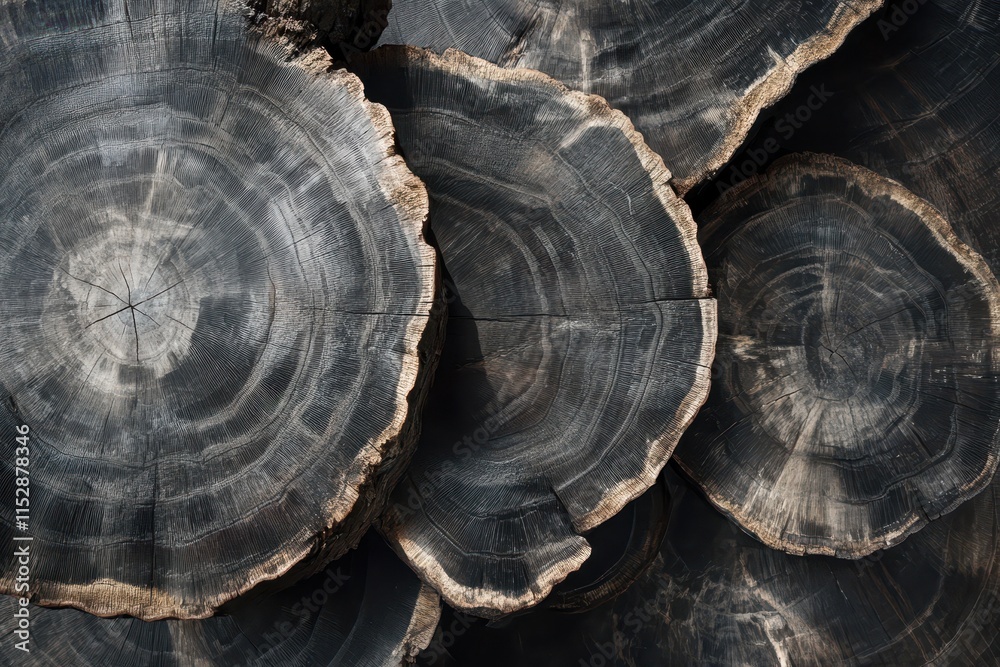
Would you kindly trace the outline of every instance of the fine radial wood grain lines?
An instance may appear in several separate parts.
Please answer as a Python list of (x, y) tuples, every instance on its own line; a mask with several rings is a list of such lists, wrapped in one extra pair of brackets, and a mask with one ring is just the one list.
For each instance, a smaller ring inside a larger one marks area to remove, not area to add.
[[(7, 641), (0, 648), (0, 663), (28, 667), (73, 666), (168, 667), (400, 667), (429, 644), (442, 610), (438, 596), (398, 559), (377, 535), (369, 534), (359, 548), (314, 575), (285, 590), (257, 599), (236, 600), (225, 607), (221, 615), (201, 620), (168, 620), (148, 622), (133, 618), (100, 618), (77, 610), (30, 607), (32, 641), (27, 655)], [(11, 597), (0, 598), (0, 611), (12, 618), (18, 603)]]
[[(0, 5), (0, 209), (5, 213), (0, 235), (0, 434), (13, 434), (21, 423), (31, 428), (32, 596), (42, 605), (77, 607), (99, 615), (202, 618), (246, 589), (292, 571), (296, 577), (353, 547), (372, 520), (414, 442), (414, 424), (440, 328), (432, 324), (437, 260), (423, 238), (427, 193), (394, 151), (390, 117), (365, 100), (359, 80), (341, 71), (319, 77), (282, 60), (279, 47), (249, 35), (244, 18), (229, 2), (58, 0), (41, 4), (12, 2)], [(0, 509), (0, 539), (8, 543), (16, 531), (12, 501)], [(1, 488), (13, 490), (14, 457), (0, 461)], [(16, 564), (8, 558), (0, 575), (0, 589), (11, 593)]]
[(997, 381), (997, 337), (1000, 332), (1000, 287), (983, 259), (960, 241), (937, 211), (895, 182), (839, 159), (822, 156), (792, 156), (776, 163), (767, 174), (728, 191), (702, 216), (702, 244), (719, 303), (718, 371), (709, 400), (677, 450), (677, 460), (724, 512), (772, 547), (796, 553), (815, 553), (855, 558), (896, 543), (985, 488), (997, 467), (1000, 385)]
[(442, 254), (452, 295), (446, 343), (414, 462), (395, 492), (384, 520), (384, 530), (404, 557), (455, 607), (491, 618), (536, 604), (589, 554), (590, 546), (579, 534), (601, 524), (651, 485), (706, 395), (716, 330), (715, 311), (689, 210), (668, 186), (669, 173), (624, 116), (597, 97), (570, 91), (541, 72), (505, 69), (450, 49), (442, 56), (412, 47), (382, 47), (353, 62), (370, 98), (389, 107), (407, 163), (427, 185), (431, 198), (431, 229)]
[(409, 44), (441, 51), (452, 47), (497, 64), (538, 69), (575, 89), (600, 95), (630, 118), (651, 147), (662, 156), (682, 194), (726, 163), (745, 138), (759, 112), (785, 94), (799, 72), (834, 52), (849, 32), (883, 2), (879, 0), (777, 0), (766, 2), (655, 0), (544, 2), (540, 0), (396, 0), (379, 44)]

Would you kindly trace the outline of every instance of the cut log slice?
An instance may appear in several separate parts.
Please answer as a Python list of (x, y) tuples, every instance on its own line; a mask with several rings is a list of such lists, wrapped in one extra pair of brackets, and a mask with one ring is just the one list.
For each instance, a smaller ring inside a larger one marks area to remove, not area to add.
[(765, 665), (788, 664), (857, 665), (973, 665), (996, 664), (988, 649), (1000, 618), (1000, 488), (995, 481), (986, 491), (897, 546), (854, 561), (817, 556), (798, 557), (771, 550), (727, 521), (694, 490), (682, 490), (683, 482), (677, 479), (671, 490), (674, 507), (668, 533), (657, 562), (604, 616), (615, 625), (616, 656), (608, 664), (661, 665), (680, 655), (704, 665)]
[(590, 547), (579, 534), (599, 525), (652, 485), (680, 436), (706, 397), (715, 336), (715, 310), (689, 210), (667, 185), (669, 174), (622, 114), (612, 111), (602, 99), (573, 92), (538, 71), (503, 69), (453, 50), (439, 56), (414, 48), (383, 47), (354, 62), (370, 98), (389, 107), (405, 157), (431, 193), (431, 227), (449, 273), (450, 311), (446, 346), (425, 417), (418, 453), (385, 516), (384, 529), (404, 556), (454, 607), (489, 617), (534, 605), (589, 555)]
[[(48, 667), (57, 665), (155, 665), (162, 667), (219, 666), (272, 667), (394, 667), (407, 663), (430, 642), (442, 610), (438, 596), (392, 553), (377, 534), (363, 540), (362, 547), (294, 586), (253, 602), (236, 599), (226, 607), (225, 614), (202, 620), (168, 620), (148, 622), (126, 617), (104, 619), (73, 609), (54, 609), (27, 605), (30, 621), (29, 654), (17, 648), (18, 637), (0, 646), (0, 660), (3, 664)], [(0, 597), (0, 612), (12, 619), (21, 607), (16, 598)]]
[(832, 100), (785, 143), (789, 149), (835, 153), (898, 181), (937, 207), (953, 226), (958, 236), (983, 255), (996, 275), (1000, 270), (1000, 188), (996, 187), (1000, 163), (1000, 126), (997, 122), (997, 102), (1000, 91), (1000, 4), (988, 2), (970, 3), (953, 0), (921, 0), (918, 12), (889, 12), (857, 34), (847, 58), (813, 75), (777, 114), (782, 117), (809, 95), (808, 90), (819, 80), (827, 84)]
[(550, 3), (539, 0), (395, 0), (379, 44), (410, 44), (440, 51), (452, 47), (501, 65), (531, 68), (550, 74), (570, 87), (603, 96), (614, 107), (626, 113), (653, 149), (663, 157), (682, 193), (726, 163), (745, 138), (760, 111), (785, 94), (800, 71), (829, 55), (841, 44), (848, 32), (882, 4), (880, 0), (782, 0), (766, 4), (712, 0), (697, 3), (684, 0), (645, 0)]
[[(44, 605), (77, 607), (98, 615), (201, 618), (241, 592), (308, 562), (329, 560), (354, 547), (381, 506), (415, 440), (415, 421), (439, 340), (431, 312), (436, 278), (436, 255), (423, 238), (427, 193), (394, 152), (389, 114), (365, 100), (359, 80), (343, 72), (319, 77), (280, 60), (280, 47), (247, 35), (243, 16), (211, 3), (162, 0), (147, 2), (60, 0), (42, 4), (4, 3), (0, 8), (0, 123), (0, 209), (6, 213), (0, 234), (0, 434), (12, 453), (0, 461), (0, 485), (14, 493), (16, 466), (30, 470), (30, 517), (15, 514), (13, 501), (0, 509), (0, 542), (9, 543), (14, 534), (32, 536), (31, 600)], [(15, 436), (27, 427), (30, 464), (14, 457)], [(0, 591), (13, 592), (16, 563), (4, 560)]]
[(1000, 287), (982, 258), (960, 241), (935, 209), (894, 182), (836, 158), (805, 155), (780, 160), (767, 174), (730, 190), (703, 215), (703, 245), (720, 306), (717, 375), (709, 401), (677, 451), (677, 459), (720, 509), (771, 547), (794, 552), (856, 558), (894, 544), (985, 488), (997, 467), (1000, 388), (997, 373), (997, 336), (1000, 331)]

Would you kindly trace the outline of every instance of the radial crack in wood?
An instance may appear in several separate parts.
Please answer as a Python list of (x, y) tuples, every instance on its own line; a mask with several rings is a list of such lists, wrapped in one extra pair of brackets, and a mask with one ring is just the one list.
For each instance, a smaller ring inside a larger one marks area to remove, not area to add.
[(457, 608), (490, 617), (535, 605), (589, 555), (590, 547), (580, 534), (602, 523), (650, 486), (706, 396), (716, 331), (715, 310), (689, 210), (668, 185), (669, 173), (627, 120), (598, 97), (573, 92), (538, 71), (503, 69), (453, 50), (440, 56), (415, 48), (383, 47), (354, 61), (369, 97), (389, 107), (407, 163), (427, 183), (431, 198), (431, 227), (447, 268), (450, 305), (447, 339), (417, 454), (384, 519), (384, 529), (404, 557)]
[(896, 543), (984, 489), (997, 469), (1000, 417), (997, 346), (1000, 329), (1000, 287), (983, 259), (957, 238), (939, 212), (897, 183), (839, 159), (821, 156), (792, 156), (776, 163), (767, 174), (730, 190), (702, 216), (702, 243), (719, 303), (719, 338), (716, 379), (708, 402), (677, 450), (677, 459), (719, 508), (768, 545), (792, 552), (857, 558)]
[[(31, 599), (43, 605), (74, 606), (99, 615), (201, 618), (246, 589), (284, 574), (302, 576), (354, 546), (382, 505), (415, 441), (415, 423), (443, 329), (435, 323), (436, 257), (423, 238), (427, 193), (394, 151), (390, 119), (384, 109), (365, 101), (359, 80), (343, 71), (319, 77), (282, 61), (279, 47), (248, 34), (243, 16), (227, 2), (54, 0), (0, 5), (0, 122), (0, 208), (6, 215), (0, 234), (0, 437), (13, 444), (19, 427), (30, 427), (30, 517), (25, 531), (11, 501), (0, 508), (0, 542), (9, 543), (14, 534), (32, 536)], [(7, 558), (0, 575), (0, 591), (13, 593), (16, 562)], [(1, 486), (13, 490), (16, 458), (0, 460)]]
[(597, 94), (628, 115), (651, 147), (661, 155), (673, 174), (675, 186), (682, 194), (726, 163), (746, 137), (760, 111), (785, 94), (800, 71), (833, 53), (853, 28), (882, 4), (882, 0), (777, 0), (770, 2), (655, 0), (556, 2), (527, 0), (396, 0), (379, 44), (409, 44), (441, 51), (450, 46), (500, 65), (533, 68), (549, 74), (574, 89)]
[[(161, 667), (208, 667), (396, 667), (407, 663), (430, 642), (442, 609), (437, 595), (400, 561), (376, 534), (368, 536), (358, 550), (332, 563), (323, 571), (283, 591), (255, 600), (235, 600), (225, 607), (225, 614), (202, 620), (168, 620), (148, 622), (126, 617), (104, 619), (73, 609), (51, 609), (28, 605), (31, 621), (30, 654), (20, 651), (12, 640), (0, 645), (0, 660), (3, 664), (45, 667), (57, 666), (154, 665)], [(15, 598), (1, 597), (0, 613), (12, 618), (20, 605)]]

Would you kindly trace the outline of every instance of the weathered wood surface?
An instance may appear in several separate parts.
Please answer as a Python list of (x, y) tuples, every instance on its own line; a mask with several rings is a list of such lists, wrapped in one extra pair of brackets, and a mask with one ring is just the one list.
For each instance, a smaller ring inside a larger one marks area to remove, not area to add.
[(711, 397), (676, 451), (678, 461), (720, 509), (768, 545), (796, 553), (815, 553), (856, 558), (897, 542), (986, 488), (998, 464), (1000, 414), (997, 345), (1000, 328), (1000, 287), (983, 259), (957, 238), (936, 210), (898, 184), (840, 159), (814, 155), (789, 157), (775, 164), (767, 174), (728, 191), (701, 216), (701, 240), (719, 304), (719, 345)]
[(953, 0), (921, 0), (917, 3), (897, 3), (855, 36), (842, 59), (821, 66), (776, 112), (782, 116), (801, 103), (810, 87), (822, 81), (831, 95), (830, 101), (803, 127), (781, 143), (786, 149), (835, 153), (898, 181), (942, 211), (960, 238), (984, 256), (995, 273), (1000, 272), (1000, 189), (997, 185), (1000, 168), (1000, 125), (996, 122), (1000, 101), (1000, 3)]
[(829, 55), (839, 46), (849, 31), (883, 3), (879, 0), (776, 0), (768, 2), (657, 0), (546, 2), (539, 0), (395, 0), (379, 44), (410, 44), (440, 51), (452, 47), (501, 65), (538, 69), (578, 90), (601, 95), (630, 118), (650, 146), (662, 156), (682, 193), (725, 164), (747, 135), (761, 109), (775, 102), (786, 92), (799, 72)]
[(393, 496), (383, 526), (403, 557), (455, 607), (490, 617), (535, 605), (589, 555), (590, 547), (580, 534), (604, 522), (651, 485), (706, 395), (715, 335), (715, 311), (689, 210), (671, 191), (662, 161), (645, 146), (627, 119), (599, 98), (572, 92), (543, 74), (528, 70), (505, 70), (453, 50), (441, 56), (417, 49), (383, 47), (354, 62), (370, 98), (389, 107), (407, 163), (427, 183), (431, 199), (431, 229), (445, 261), (451, 299), (447, 339), (414, 463)]
[(895, 547), (858, 560), (792, 555), (771, 549), (726, 520), (692, 485), (668, 468), (664, 474), (671, 492), (671, 520), (657, 558), (637, 583), (615, 601), (583, 614), (564, 614), (545, 610), (517, 617), (500, 627), (484, 627), (445, 611), (441, 627), (460, 630), (445, 651), (440, 632), (418, 664), (453, 667), (477, 663), (477, 656), (491, 656), (484, 664), (541, 667), (552, 665), (604, 665), (609, 667), (825, 665), (830, 667), (947, 665), (953, 667), (982, 667), (1000, 664), (996, 632), (1000, 619), (1000, 487), (996, 481), (984, 492)]
[[(414, 442), (414, 425), (439, 327), (429, 324), (436, 279), (435, 254), (422, 238), (427, 193), (394, 152), (389, 114), (364, 100), (358, 79), (343, 72), (319, 77), (282, 61), (279, 47), (247, 35), (244, 17), (227, 2), (59, 0), (42, 4), (13, 2), (0, 5), (0, 211), (0, 436), (11, 450), (19, 424), (31, 427), (32, 598), (44, 605), (77, 607), (100, 615), (199, 618), (258, 583), (344, 553), (361, 539)], [(9, 544), (15, 530), (13, 500), (0, 506), (0, 542)], [(14, 489), (15, 456), (0, 458), (0, 487)], [(12, 591), (15, 559), (3, 560), (0, 591)]]
[[(13, 640), (0, 644), (0, 662), (7, 665), (94, 667), (103, 666), (126, 667), (210, 667), (396, 667), (407, 662), (430, 642), (442, 609), (437, 595), (400, 561), (377, 535), (368, 535), (358, 550), (333, 563), (323, 571), (283, 591), (253, 601), (237, 600), (226, 606), (225, 614), (202, 620), (168, 620), (148, 622), (126, 617), (104, 619), (73, 609), (51, 609), (30, 605), (31, 629), (30, 654), (18, 650)], [(4, 596), (0, 598), (0, 613), (10, 620), (18, 608), (17, 600)]]

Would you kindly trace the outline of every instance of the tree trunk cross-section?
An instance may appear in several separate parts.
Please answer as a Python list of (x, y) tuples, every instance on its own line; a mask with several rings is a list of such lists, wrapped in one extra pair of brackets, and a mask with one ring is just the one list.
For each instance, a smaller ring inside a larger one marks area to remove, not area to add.
[(718, 376), (708, 402), (677, 451), (677, 459), (722, 510), (770, 546), (796, 553), (815, 553), (856, 558), (896, 543), (987, 487), (997, 465), (1000, 386), (997, 381), (997, 336), (1000, 331), (1000, 287), (982, 258), (961, 242), (936, 210), (898, 184), (836, 158), (803, 155), (779, 161), (767, 174), (730, 190), (703, 216), (702, 241), (719, 304)]
[(681, 194), (726, 163), (747, 135), (760, 111), (782, 97), (800, 71), (833, 53), (851, 29), (882, 4), (881, 0), (774, 0), (766, 2), (663, 0), (576, 0), (567, 3), (544, 0), (395, 0), (381, 44), (409, 44), (441, 51), (450, 46), (500, 65), (538, 69), (577, 90), (600, 95), (630, 118), (650, 146), (662, 156)]
[[(201, 667), (398, 667), (428, 645), (440, 616), (441, 606), (437, 594), (402, 563), (376, 534), (368, 536), (358, 550), (331, 564), (323, 571), (287, 589), (256, 600), (237, 600), (225, 607), (225, 614), (202, 620), (168, 620), (148, 622), (128, 617), (104, 619), (73, 609), (31, 608), (31, 654), (22, 653), (9, 640), (0, 645), (0, 661), (7, 665), (38, 666)], [(18, 606), (13, 597), (0, 597), (0, 611), (11, 618)]]
[[(333, 558), (357, 544), (414, 441), (414, 416), (427, 381), (436, 274), (435, 255), (423, 238), (427, 193), (394, 152), (390, 120), (386, 111), (365, 101), (358, 79), (342, 72), (318, 77), (282, 60), (279, 47), (248, 35), (243, 16), (224, 2), (60, 0), (41, 4), (4, 3), (0, 9), (0, 184), (0, 340), (0, 436), (13, 444), (18, 425), (30, 426), (31, 515), (27, 532), (16, 530), (12, 502), (0, 508), (0, 542), (9, 543), (14, 533), (33, 536), (32, 597), (41, 605), (74, 606), (99, 615), (129, 614), (149, 619), (205, 617), (240, 592), (307, 562)], [(12, 490), (15, 458), (0, 461), (3, 488)], [(15, 561), (5, 560), (0, 589), (12, 592)]]
[(446, 344), (414, 462), (389, 505), (383, 527), (402, 555), (455, 607), (490, 617), (535, 605), (589, 555), (590, 547), (579, 534), (601, 524), (651, 485), (706, 395), (716, 330), (715, 310), (689, 210), (667, 185), (669, 173), (623, 115), (610, 109), (602, 99), (573, 92), (538, 71), (503, 69), (453, 50), (439, 56), (415, 48), (383, 47), (354, 61), (370, 98), (389, 107), (404, 156), (431, 194), (431, 227), (450, 277), (451, 302)]

